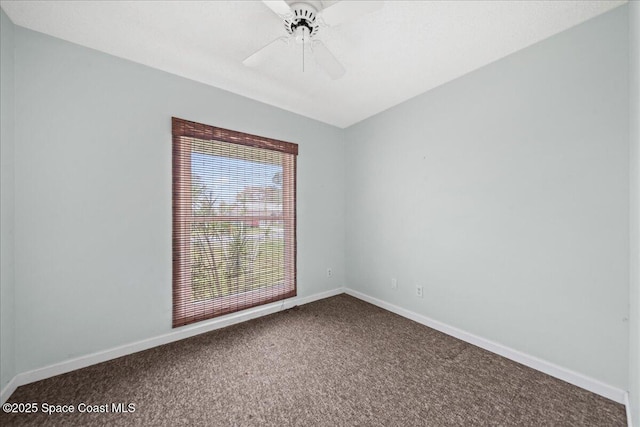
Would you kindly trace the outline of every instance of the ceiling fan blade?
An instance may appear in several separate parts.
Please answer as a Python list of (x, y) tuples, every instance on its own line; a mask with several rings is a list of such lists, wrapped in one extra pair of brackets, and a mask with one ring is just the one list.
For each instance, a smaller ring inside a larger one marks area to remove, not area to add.
[(343, 66), (328, 49), (320, 40), (313, 42), (313, 51), (315, 59), (319, 66), (325, 70), (333, 80), (338, 79), (344, 75), (346, 71)]
[(267, 57), (271, 56), (287, 44), (287, 37), (279, 37), (260, 49), (255, 52), (243, 60), (242, 63), (246, 66), (250, 67), (254, 67), (260, 65)]
[(287, 15), (291, 13), (291, 10), (288, 4), (283, 0), (263, 0), (263, 3), (268, 7), (275, 13), (281, 16)]
[(325, 9), (321, 13), (322, 18), (327, 25), (331, 26), (340, 24), (354, 19), (382, 8), (384, 1), (355, 1), (341, 0)]

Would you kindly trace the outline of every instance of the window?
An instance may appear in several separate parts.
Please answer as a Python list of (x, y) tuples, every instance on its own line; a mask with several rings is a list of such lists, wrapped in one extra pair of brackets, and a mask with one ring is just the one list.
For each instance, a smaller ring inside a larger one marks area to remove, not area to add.
[(296, 168), (297, 144), (270, 139), (174, 118), (172, 122), (173, 147), (173, 326), (176, 327), (255, 306), (296, 296)]

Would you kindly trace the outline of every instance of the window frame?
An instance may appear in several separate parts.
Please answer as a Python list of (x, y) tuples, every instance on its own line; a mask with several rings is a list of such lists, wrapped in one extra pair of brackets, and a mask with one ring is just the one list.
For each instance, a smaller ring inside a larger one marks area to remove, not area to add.
[[(297, 198), (297, 160), (298, 148), (297, 144), (207, 125), (174, 117), (172, 117), (172, 254), (173, 262), (172, 285), (173, 326), (174, 328), (296, 296), (297, 292), (297, 214), (296, 210)], [(283, 175), (290, 171), (292, 176), (283, 176), (283, 228), (290, 231), (284, 235), (284, 270), (285, 279), (282, 284), (272, 285), (271, 289), (281, 287), (282, 292), (271, 294), (265, 298), (251, 298), (252, 294), (258, 295), (261, 289), (216, 298), (213, 304), (210, 300), (194, 301), (192, 293), (184, 283), (190, 283), (191, 267), (190, 259), (191, 241), (183, 237), (189, 235), (194, 216), (191, 207), (191, 180), (183, 178), (191, 176), (191, 143), (194, 139), (242, 145), (283, 153)], [(243, 295), (245, 303), (238, 305), (238, 295)], [(291, 206), (284, 201), (293, 198)]]

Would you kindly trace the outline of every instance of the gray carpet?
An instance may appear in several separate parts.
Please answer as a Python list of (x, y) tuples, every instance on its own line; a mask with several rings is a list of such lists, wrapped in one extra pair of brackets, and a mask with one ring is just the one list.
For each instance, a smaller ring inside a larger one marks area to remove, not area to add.
[(198, 336), (20, 387), (8, 402), (33, 402), (53, 404), (87, 404), (135, 403), (134, 413), (6, 414), (0, 414), (0, 425), (157, 426), (270, 426), (447, 426), (451, 425), (600, 426), (626, 426), (625, 408), (621, 405), (346, 295), (341, 295)]

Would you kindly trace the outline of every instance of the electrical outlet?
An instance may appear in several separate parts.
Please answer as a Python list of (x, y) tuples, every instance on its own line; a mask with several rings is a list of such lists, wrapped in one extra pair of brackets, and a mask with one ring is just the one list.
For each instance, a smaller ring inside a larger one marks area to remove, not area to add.
[(333, 276), (333, 272), (332, 268), (328, 267), (330, 268), (327, 268), (326, 273), (327, 277), (330, 278)]
[(391, 281), (391, 288), (393, 289), (397, 289), (398, 285), (397, 284), (397, 280), (396, 278), (392, 278)]
[(423, 296), (423, 287), (419, 285), (417, 285), (416, 288), (416, 296), (422, 298)]

